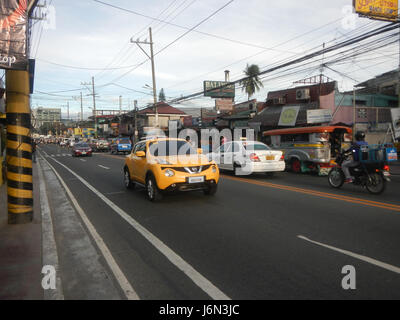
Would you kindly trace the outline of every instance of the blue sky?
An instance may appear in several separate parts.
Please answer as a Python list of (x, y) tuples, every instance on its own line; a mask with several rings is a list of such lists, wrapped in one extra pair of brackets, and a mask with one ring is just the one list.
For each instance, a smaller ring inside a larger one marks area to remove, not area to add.
[[(80, 109), (80, 103), (76, 98), (83, 91), (85, 113), (91, 113), (92, 99), (87, 88), (80, 83), (91, 81), (91, 77), (95, 76), (98, 109), (119, 109), (118, 101), (121, 94), (124, 110), (133, 108), (133, 100), (138, 100), (140, 107), (152, 101), (151, 91), (142, 87), (151, 84), (151, 64), (135, 44), (130, 43), (130, 37), (148, 39), (148, 26), (153, 28), (154, 51), (157, 52), (186, 32), (186, 30), (103, 5), (92, 0), (47, 0), (55, 9), (54, 29), (44, 28), (40, 37), (43, 23), (37, 22), (33, 30), (31, 56), (37, 59), (36, 65), (35, 92), (32, 99), (33, 107), (39, 106), (52, 107), (65, 106), (69, 101), (71, 114), (74, 118)], [(227, 41), (195, 32), (191, 32), (156, 56), (155, 61), (157, 84), (157, 92), (163, 87), (167, 97), (177, 97), (202, 90), (203, 80), (224, 80), (224, 69), (230, 69), (232, 81), (241, 78), (246, 64), (256, 63), (263, 69), (286, 58), (301, 54), (313, 48), (322, 48), (323, 43), (338, 41), (347, 33), (355, 30), (343, 28), (344, 7), (350, 5), (353, 0), (341, 0), (329, 1), (311, 0), (297, 1), (235, 0), (195, 30), (238, 41)], [(108, 3), (182, 26), (191, 28), (227, 3), (229, 0), (103, 0)], [(374, 63), (364, 58), (349, 64), (337, 66), (336, 69), (349, 75), (360, 82), (397, 67), (398, 63), (398, 46), (394, 45), (373, 56), (378, 58)], [(255, 97), (261, 101), (265, 100), (268, 91), (288, 87), (296, 80), (319, 74), (320, 70), (316, 68), (291, 77), (275, 78), (265, 82), (264, 87)], [(338, 81), (340, 89), (349, 90), (355, 82), (326, 69), (325, 74)], [(355, 29), (376, 27), (386, 23), (355, 17)], [(180, 105), (190, 107), (211, 107), (215, 103), (209, 98), (199, 98)], [(239, 89), (235, 102), (242, 102), (248, 98)], [(79, 68), (121, 68), (114, 70), (88, 70)], [(48, 62), (74, 67), (68, 69)], [(144, 63), (138, 68), (129, 67)], [(236, 42), (247, 42), (247, 46)]]

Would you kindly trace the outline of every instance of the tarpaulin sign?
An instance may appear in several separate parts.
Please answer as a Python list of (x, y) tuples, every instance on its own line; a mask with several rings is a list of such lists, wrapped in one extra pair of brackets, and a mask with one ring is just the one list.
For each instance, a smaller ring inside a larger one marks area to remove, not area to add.
[(27, 70), (27, 65), (28, 61), (27, 56), (27, 0), (1, 0), (0, 3), (0, 69), (23, 70)]
[(395, 148), (387, 148), (386, 151), (386, 158), (388, 162), (391, 161), (397, 161), (398, 159), (397, 153), (397, 149)]

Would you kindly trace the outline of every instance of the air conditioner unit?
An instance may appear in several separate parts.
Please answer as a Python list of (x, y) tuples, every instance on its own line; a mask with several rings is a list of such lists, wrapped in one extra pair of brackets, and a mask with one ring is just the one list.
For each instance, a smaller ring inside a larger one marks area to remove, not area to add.
[(300, 89), (296, 91), (296, 100), (305, 100), (310, 98), (310, 90), (308, 89)]
[(273, 104), (278, 105), (282, 105), (286, 104), (286, 99), (282, 97), (280, 98), (274, 98), (273, 100)]

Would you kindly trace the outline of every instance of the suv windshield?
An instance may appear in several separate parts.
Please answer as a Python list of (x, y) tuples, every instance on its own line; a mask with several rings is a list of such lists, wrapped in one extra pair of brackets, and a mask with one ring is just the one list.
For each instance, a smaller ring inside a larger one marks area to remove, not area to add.
[(130, 144), (130, 140), (128, 139), (120, 139), (119, 142), (119, 144)]
[(150, 150), (150, 154), (154, 156), (168, 156), (185, 155), (189, 155), (196, 154), (196, 152), (192, 146), (188, 143), (185, 141), (180, 141), (174, 140), (176, 141), (162, 141), (154, 142), (150, 143), (149, 150)]

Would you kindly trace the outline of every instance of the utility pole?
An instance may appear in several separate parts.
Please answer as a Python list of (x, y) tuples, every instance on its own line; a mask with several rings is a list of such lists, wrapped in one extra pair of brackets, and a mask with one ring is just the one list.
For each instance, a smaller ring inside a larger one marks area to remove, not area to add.
[(97, 118), (96, 105), (95, 96), (95, 92), (94, 77), (92, 77), (92, 85), (93, 101), (94, 118), (94, 119), (95, 138), (97, 138)]
[(91, 83), (87, 83), (83, 82), (80, 84), (86, 86), (91, 85), (92, 87), (93, 105), (93, 110), (94, 124), (95, 136), (97, 139), (97, 117), (95, 96), (96, 96), (95, 90), (95, 86), (94, 77), (92, 77), (92, 79)]
[(119, 96), (119, 113), (121, 116), (122, 112), (122, 96)]
[[(159, 127), (159, 123), (157, 105), (157, 92), (156, 88), (155, 69), (154, 56), (153, 47), (152, 30), (153, 29), (149, 28), (149, 32), (150, 42), (147, 42), (147, 38), (145, 41), (140, 41), (138, 38), (135, 42), (132, 38), (130, 43), (136, 43), (138, 46), (151, 61), (152, 69), (152, 77), (153, 87), (152, 85), (153, 93), (154, 103), (156, 122), (156, 127)], [(150, 45), (150, 55), (139, 45), (142, 44)]]
[(80, 92), (80, 96), (81, 108), (81, 122), (83, 122), (83, 99), (82, 92)]
[(69, 104), (69, 101), (67, 101), (67, 116), (68, 122), (70, 119)]
[(138, 109), (137, 104), (137, 100), (134, 100), (134, 122), (135, 126), (134, 130), (135, 130), (134, 132), (134, 136), (135, 144), (138, 140), (138, 135), (137, 118)]

